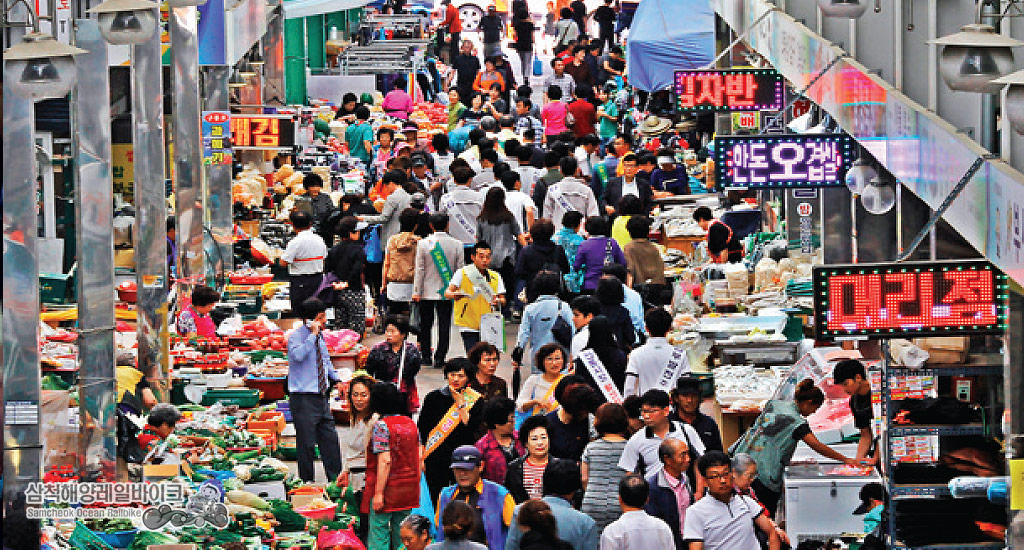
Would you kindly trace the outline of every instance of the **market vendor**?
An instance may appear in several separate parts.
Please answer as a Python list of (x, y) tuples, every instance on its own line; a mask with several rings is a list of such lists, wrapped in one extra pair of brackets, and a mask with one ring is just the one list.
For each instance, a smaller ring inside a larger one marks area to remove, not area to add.
[(710, 208), (702, 205), (694, 211), (693, 218), (707, 234), (707, 241), (708, 251), (714, 261), (721, 263), (743, 261), (743, 250), (742, 245), (730, 226), (720, 221), (715, 219)]
[(179, 313), (176, 324), (178, 334), (187, 337), (199, 336), (206, 338), (216, 337), (216, 326), (209, 314), (220, 299), (220, 294), (210, 286), (201, 285), (194, 288), (191, 295), (191, 302)]
[(871, 392), (871, 385), (867, 377), (865, 366), (855, 358), (838, 362), (833, 370), (834, 383), (840, 386), (850, 397), (849, 405), (854, 418), (855, 427), (859, 430), (860, 434), (857, 450), (857, 459), (868, 465), (877, 463), (876, 459), (868, 457), (872, 452), (874, 438), (871, 426), (873, 415)]
[(324, 183), (322, 178), (319, 174), (313, 173), (307, 173), (303, 179), (303, 186), (306, 191), (311, 204), (313, 221), (319, 235), (326, 240), (327, 237), (331, 235), (330, 229), (325, 227), (328, 216), (336, 209), (333, 201), (329, 195), (323, 192)]
[(148, 416), (147, 422), (142, 431), (137, 436), (137, 441), (145, 456), (147, 461), (152, 461), (157, 456), (151, 456), (157, 449), (174, 431), (175, 425), (181, 418), (181, 414), (175, 406), (167, 403), (161, 403), (154, 406)]
[(812, 379), (806, 378), (798, 384), (792, 401), (774, 399), (767, 402), (762, 413), (742, 437), (730, 450), (733, 454), (748, 453), (757, 464), (758, 478), (752, 485), (758, 501), (774, 513), (781, 495), (784, 468), (788, 466), (799, 442), (803, 441), (812, 449), (823, 456), (851, 466), (859, 465), (856, 459), (846, 457), (820, 441), (811, 430), (806, 418), (816, 412), (824, 402), (824, 394), (814, 383)]

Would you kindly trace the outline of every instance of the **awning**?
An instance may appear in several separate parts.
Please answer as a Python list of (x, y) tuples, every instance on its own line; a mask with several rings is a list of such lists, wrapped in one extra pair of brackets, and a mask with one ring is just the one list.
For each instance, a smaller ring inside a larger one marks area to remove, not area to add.
[(674, 71), (685, 69), (699, 69), (710, 63), (715, 57), (714, 14), (707, 0), (645, 0), (638, 5), (629, 31), (627, 72), (630, 84), (644, 91), (656, 91), (670, 88), (674, 81)]
[(314, 16), (357, 8), (360, 8), (370, 3), (371, 0), (285, 0), (283, 4), (286, 19)]

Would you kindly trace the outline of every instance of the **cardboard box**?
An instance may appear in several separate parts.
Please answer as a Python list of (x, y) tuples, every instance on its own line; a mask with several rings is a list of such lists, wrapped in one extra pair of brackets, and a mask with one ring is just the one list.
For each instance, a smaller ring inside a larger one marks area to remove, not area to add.
[(944, 364), (960, 364), (966, 361), (970, 341), (969, 337), (930, 337), (913, 340), (915, 344), (929, 353), (929, 358), (925, 363), (929, 365)]
[(143, 481), (159, 481), (169, 479), (178, 476), (180, 472), (180, 464), (143, 464)]

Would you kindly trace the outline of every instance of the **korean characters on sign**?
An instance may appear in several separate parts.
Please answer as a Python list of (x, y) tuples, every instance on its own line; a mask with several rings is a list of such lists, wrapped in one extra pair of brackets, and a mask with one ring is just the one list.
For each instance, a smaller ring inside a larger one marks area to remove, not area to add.
[(783, 107), (784, 88), (781, 76), (773, 69), (727, 69), (723, 70), (675, 71), (675, 92), (677, 99), (677, 109), (686, 111), (745, 111), (778, 110)]
[(835, 186), (842, 185), (851, 160), (851, 142), (848, 137), (839, 135), (823, 136), (728, 136), (716, 138), (715, 151), (716, 175), (725, 188), (779, 188)]

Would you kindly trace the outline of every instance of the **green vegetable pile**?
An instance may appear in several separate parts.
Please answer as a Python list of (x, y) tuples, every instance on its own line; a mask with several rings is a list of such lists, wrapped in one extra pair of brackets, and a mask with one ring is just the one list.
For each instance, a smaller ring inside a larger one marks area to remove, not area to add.
[(306, 518), (295, 512), (292, 506), (288, 501), (275, 499), (269, 500), (270, 510), (278, 524), (275, 528), (275, 532), (294, 532), (306, 530)]
[(276, 481), (283, 480), (285, 476), (283, 473), (269, 466), (256, 466), (251, 469), (251, 476), (249, 480), (250, 483), (269, 481)]
[(176, 544), (179, 542), (178, 539), (168, 534), (155, 531), (144, 530), (140, 530), (136, 535), (132, 543), (126, 550), (147, 550), (152, 545)]
[(125, 531), (135, 530), (135, 526), (130, 519), (124, 518), (110, 519), (101, 518), (97, 519), (88, 519), (84, 521), (85, 525), (91, 530), (95, 532), (101, 532), (110, 534)]

